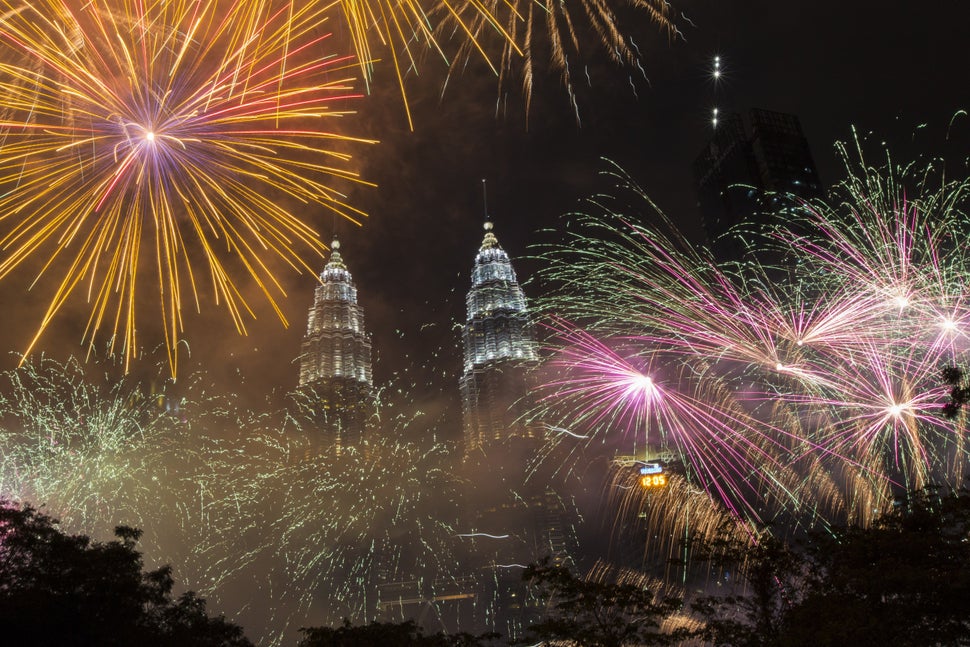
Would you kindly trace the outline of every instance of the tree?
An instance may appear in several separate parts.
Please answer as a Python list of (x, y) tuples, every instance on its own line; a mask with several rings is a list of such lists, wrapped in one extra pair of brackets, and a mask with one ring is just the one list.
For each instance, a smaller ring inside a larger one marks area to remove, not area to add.
[(548, 558), (539, 563), (530, 565), (523, 574), (524, 579), (540, 589), (541, 594), (550, 601), (550, 613), (542, 620), (526, 629), (526, 642), (563, 640), (579, 647), (621, 647), (627, 645), (662, 645), (673, 641), (675, 637), (659, 632), (661, 621), (680, 608), (680, 601), (673, 599), (658, 600), (654, 593), (635, 585), (597, 582), (579, 579), (564, 567), (550, 565)]
[(949, 400), (942, 406), (942, 413), (944, 417), (951, 420), (956, 418), (963, 405), (970, 403), (970, 384), (964, 383), (964, 371), (955, 366), (945, 366), (942, 370), (942, 376), (943, 382), (951, 387), (949, 395)]
[(732, 557), (739, 567), (747, 593), (702, 599), (692, 606), (708, 623), (698, 634), (717, 645), (744, 647), (817, 647), (849, 645), (856, 647), (895, 646), (970, 645), (970, 580), (970, 495), (964, 493), (941, 496), (929, 489), (911, 495), (903, 505), (883, 516), (870, 528), (846, 528), (812, 536), (798, 551), (769, 536), (745, 548), (738, 543)]
[(484, 647), (497, 638), (499, 634), (485, 634), (478, 636), (462, 633), (452, 635), (440, 634), (426, 636), (413, 620), (397, 623), (372, 622), (362, 626), (353, 626), (345, 619), (344, 624), (338, 628), (325, 627), (305, 628), (300, 630), (305, 634), (299, 647)]
[(715, 645), (729, 645), (735, 647), (771, 647), (779, 644), (787, 611), (799, 590), (803, 571), (803, 557), (766, 531), (754, 538), (740, 538), (733, 533), (724, 533), (728, 538), (696, 547), (698, 556), (721, 568), (726, 568), (737, 574), (735, 587), (743, 592), (723, 596), (707, 596), (694, 601), (691, 607), (706, 620), (706, 626), (696, 634)]
[(142, 554), (135, 548), (142, 531), (124, 526), (115, 528), (116, 540), (100, 543), (82, 535), (68, 535), (59, 528), (57, 521), (27, 505), (20, 506), (0, 499), (0, 624), (7, 644), (107, 647), (137, 645), (184, 647), (252, 647), (240, 628), (221, 617), (212, 618), (207, 615), (204, 601), (191, 592), (172, 599), (174, 582), (169, 566), (143, 573)]
[(905, 504), (883, 516), (870, 529), (848, 528), (832, 535), (816, 538), (808, 554), (808, 575), (803, 598), (787, 612), (784, 645), (856, 645), (861, 647), (891, 644), (895, 646), (970, 645), (970, 610), (966, 603), (970, 596), (970, 499), (967, 493), (939, 496), (930, 489), (911, 495)]

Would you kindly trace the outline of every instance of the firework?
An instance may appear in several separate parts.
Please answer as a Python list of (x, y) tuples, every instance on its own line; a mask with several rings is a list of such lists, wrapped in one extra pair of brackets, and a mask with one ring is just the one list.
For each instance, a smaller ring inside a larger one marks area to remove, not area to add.
[(480, 35), (473, 31), (474, 23), (491, 25), (506, 39), (510, 38), (497, 24), (488, 7), (479, 2), (454, 3), (447, 0), (407, 0), (400, 2), (385, 0), (342, 0), (339, 4), (358, 59), (363, 77), (369, 88), (372, 82), (375, 66), (379, 60), (375, 53), (381, 49), (386, 50), (390, 57), (409, 127), (413, 129), (413, 120), (407, 96), (406, 77), (412, 73), (416, 75), (426, 51), (430, 51), (446, 62), (452, 57), (445, 49), (438, 34), (440, 22), (448, 22), (462, 37), (462, 47), (478, 52), (488, 62), (488, 57), (479, 41)]
[(213, 607), (244, 624), (252, 634), (274, 645), (292, 639), (299, 626), (339, 623), (345, 616), (361, 623), (390, 615), (398, 608), (412, 612), (399, 598), (443, 598), (476, 586), (463, 580), (459, 557), (464, 548), (457, 518), (456, 481), (442, 469), (449, 461), (445, 447), (434, 442), (419, 446), (404, 439), (420, 417), (384, 413), (384, 420), (366, 445), (335, 455), (299, 403), (283, 411), (260, 412), (240, 407), (235, 396), (211, 396), (202, 376), (189, 376), (178, 383), (188, 398), (151, 390), (128, 378), (91, 381), (96, 370), (75, 360), (63, 364), (40, 357), (4, 375), (7, 396), (0, 405), (0, 496), (41, 504), (71, 531), (107, 538), (119, 522), (143, 528), (146, 559), (156, 564), (171, 564), (180, 582), (209, 599)]
[(163, 422), (153, 402), (126, 380), (89, 382), (81, 364), (74, 359), (64, 364), (43, 357), (8, 374), (2, 402), (3, 425), (0, 434), (2, 457), (0, 490), (7, 496), (50, 503), (65, 523), (76, 526), (109, 526), (115, 513), (140, 522), (151, 498), (153, 475), (146, 463), (148, 447), (157, 446), (157, 437)]
[(935, 483), (959, 487), (968, 455), (963, 427), (940, 416), (946, 393), (939, 369), (965, 362), (966, 262), (959, 243), (970, 230), (964, 210), (970, 184), (945, 178), (932, 167), (868, 167), (844, 150), (849, 176), (826, 203), (801, 204), (762, 238), (788, 263), (785, 267), (759, 266), (755, 247), (743, 263), (721, 265), (675, 232), (634, 182), (619, 170), (610, 171), (621, 192), (593, 200), (594, 215), (579, 215), (581, 230), (542, 254), (547, 263), (545, 278), (560, 288), (547, 301), (553, 350), (540, 416), (579, 435), (639, 454), (653, 445), (670, 449), (688, 487), (701, 491), (743, 524), (781, 518), (867, 523), (902, 491)]
[[(422, 449), (390, 437), (376, 441), (370, 448), (348, 451), (338, 457), (314, 456), (267, 472), (253, 485), (259, 510), (269, 510), (269, 546), (273, 546), (275, 562), (286, 565), (282, 572), (270, 574), (281, 579), (276, 583), (280, 591), (292, 591), (295, 600), (287, 601), (285, 592), (274, 602), (291, 615), (289, 624), (303, 623), (310, 612), (329, 624), (350, 616), (362, 622), (376, 618), (379, 612), (393, 606), (395, 595), (384, 587), (398, 583), (410, 583), (412, 599), (456, 585), (456, 518), (447, 514), (449, 479), (440, 469), (441, 446)], [(249, 469), (239, 473), (245, 482)]]
[(97, 331), (107, 329), (113, 349), (129, 359), (136, 349), (136, 313), (143, 282), (155, 284), (173, 375), (183, 306), (198, 307), (206, 275), (213, 300), (226, 307), (242, 333), (251, 307), (242, 293), (241, 279), (252, 280), (282, 319), (276, 299), (284, 293), (274, 274), (274, 263), (312, 272), (300, 255), (303, 248), (319, 253), (324, 247), (311, 224), (316, 211), (330, 211), (353, 220), (359, 213), (332, 184), (362, 182), (349, 165), (348, 147), (361, 142), (327, 125), (351, 113), (345, 105), (353, 96), (350, 57), (327, 54), (326, 5), (253, 0), (126, 3), (110, 9), (98, 3), (45, 0), (29, 3), (4, 2), (0, 10), (0, 168), (3, 259), (0, 263), (0, 279), (19, 269), (59, 275), (51, 302), (28, 351), (69, 299), (80, 292), (92, 304), (85, 335), (93, 347)]
[(741, 538), (751, 533), (750, 529), (741, 524), (703, 490), (690, 485), (687, 479), (680, 475), (669, 475), (666, 487), (647, 492), (640, 484), (640, 475), (627, 464), (615, 461), (610, 468), (607, 486), (607, 498), (616, 513), (616, 522), (612, 528), (614, 545), (621, 546), (635, 539), (639, 540), (643, 564), (648, 568), (657, 564), (663, 564), (662, 575), (666, 581), (676, 581), (675, 565), (686, 566), (691, 562), (689, 553), (694, 542), (698, 540), (709, 542), (732, 532)]
[[(617, 14), (629, 11), (638, 16), (645, 16), (670, 38), (680, 36), (668, 3), (662, 0), (593, 0), (526, 2), (519, 0), (508, 2), (490, 0), (486, 2), (467, 2), (454, 7), (445, 3), (450, 20), (443, 20), (442, 28), (460, 33), (465, 37), (451, 67), (463, 69), (469, 56), (482, 55), (499, 78), (500, 95), (511, 82), (520, 82), (525, 99), (528, 116), (535, 76), (545, 72), (540, 60), (548, 60), (553, 73), (559, 75), (579, 122), (579, 109), (573, 84), (581, 64), (590, 49), (598, 49), (606, 54), (613, 63), (645, 75), (640, 60), (640, 52), (635, 42), (621, 27)], [(500, 53), (496, 56), (489, 54), (496, 50)], [(588, 78), (588, 69), (582, 73)]]

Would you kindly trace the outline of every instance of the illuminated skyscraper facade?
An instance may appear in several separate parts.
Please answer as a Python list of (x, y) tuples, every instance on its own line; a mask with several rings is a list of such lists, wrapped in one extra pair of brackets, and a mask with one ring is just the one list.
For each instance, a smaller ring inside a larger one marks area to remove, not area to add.
[(526, 408), (522, 398), (529, 393), (528, 373), (539, 359), (533, 329), (528, 317), (525, 298), (507, 254), (497, 241), (491, 222), (486, 222), (484, 239), (476, 257), (472, 273), (472, 286), (466, 297), (467, 320), (463, 330), (464, 371), (459, 383), (463, 405), (465, 448), (466, 456), (485, 448), (490, 444), (511, 437), (532, 437), (533, 433), (520, 419)]
[[(553, 491), (545, 478), (528, 479), (529, 474), (535, 475), (533, 460), (540, 446), (541, 425), (531, 419), (538, 350), (525, 298), (507, 253), (499, 244), (490, 222), (485, 223), (485, 237), (475, 258), (470, 289), (466, 297), (466, 322), (463, 329), (464, 365), (459, 385), (463, 404), (465, 449), (464, 478), (470, 485), (462, 496), (463, 520), (470, 537), (485, 537), (471, 547), (480, 563), (481, 587), (477, 604), (482, 630), (496, 631), (514, 640), (522, 638), (524, 629), (539, 619), (543, 606), (522, 579), (519, 571), (499, 565), (526, 564), (550, 556), (556, 564), (568, 565), (577, 546), (572, 500)], [(489, 539), (504, 534), (502, 542)]]
[(307, 331), (302, 344), (300, 359), (300, 389), (313, 411), (316, 422), (337, 452), (362, 440), (367, 420), (373, 410), (371, 343), (364, 325), (364, 313), (357, 300), (357, 289), (339, 251), (339, 241), (333, 241), (331, 256), (321, 275), (308, 316)]

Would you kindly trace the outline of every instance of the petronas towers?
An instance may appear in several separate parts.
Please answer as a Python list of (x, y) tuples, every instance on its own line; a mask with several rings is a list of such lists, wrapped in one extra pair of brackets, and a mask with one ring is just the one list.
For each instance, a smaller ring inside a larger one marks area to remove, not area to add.
[[(529, 392), (528, 372), (538, 361), (537, 346), (525, 299), (508, 255), (496, 239), (491, 222), (486, 222), (484, 238), (474, 260), (470, 288), (466, 297), (466, 320), (463, 327), (464, 363), (459, 385), (462, 403), (464, 455), (468, 457), (513, 438), (534, 437), (533, 431), (521, 421), (526, 410), (521, 398)], [(334, 241), (330, 258), (319, 278), (312, 305), (309, 309), (306, 334), (302, 342), (299, 379), (301, 391), (310, 395), (320, 425), (336, 445), (338, 451), (363, 440), (368, 417), (373, 411), (374, 403), (370, 337), (365, 328), (363, 310), (357, 299), (357, 289), (340, 253), (339, 242)]]

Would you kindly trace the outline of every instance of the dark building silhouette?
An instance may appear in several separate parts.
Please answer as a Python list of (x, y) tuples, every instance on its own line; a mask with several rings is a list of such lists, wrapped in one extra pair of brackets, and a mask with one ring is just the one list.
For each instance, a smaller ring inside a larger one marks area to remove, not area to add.
[(315, 288), (314, 302), (308, 313), (307, 331), (301, 347), (299, 391), (321, 433), (321, 441), (339, 453), (345, 448), (362, 442), (367, 421), (375, 408), (372, 381), (371, 342), (364, 326), (364, 313), (357, 301), (356, 286), (339, 252), (339, 241), (333, 241), (331, 257), (320, 276), (320, 284)]
[(761, 109), (752, 109), (748, 114), (748, 125), (740, 114), (731, 114), (719, 123), (712, 138), (695, 161), (693, 167), (702, 222), (716, 258), (720, 260), (736, 259), (741, 254), (735, 243), (723, 235), (740, 223), (749, 223), (755, 226), (767, 222), (767, 214), (797, 207), (798, 201), (823, 197), (824, 193), (809, 147), (798, 118), (792, 115)]

